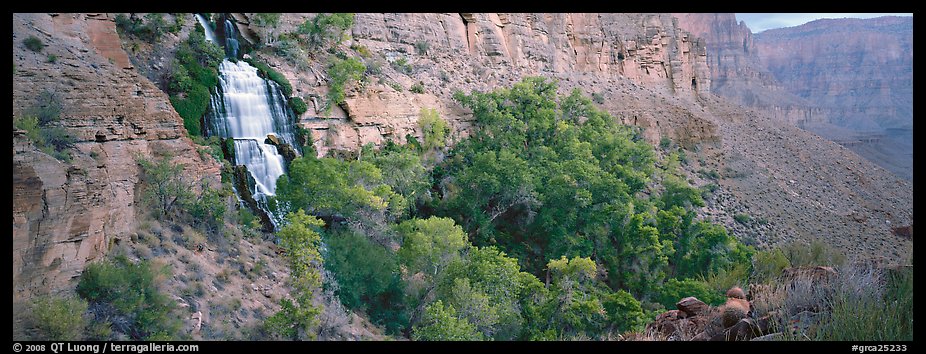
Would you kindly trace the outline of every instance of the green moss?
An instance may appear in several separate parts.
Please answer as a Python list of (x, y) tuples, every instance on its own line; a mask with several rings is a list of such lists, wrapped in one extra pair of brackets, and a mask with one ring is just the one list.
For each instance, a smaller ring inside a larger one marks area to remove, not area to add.
[(202, 135), (202, 130), (201, 121), (208, 109), (211, 97), (208, 88), (200, 84), (195, 84), (190, 90), (185, 97), (175, 95), (170, 97), (170, 102), (183, 119), (185, 127), (190, 135)]
[(292, 87), (290, 83), (283, 74), (276, 71), (263, 62), (253, 59), (243, 59), (248, 63), (258, 69), (261, 75), (277, 83), (285, 97), (290, 97), (292, 94)]

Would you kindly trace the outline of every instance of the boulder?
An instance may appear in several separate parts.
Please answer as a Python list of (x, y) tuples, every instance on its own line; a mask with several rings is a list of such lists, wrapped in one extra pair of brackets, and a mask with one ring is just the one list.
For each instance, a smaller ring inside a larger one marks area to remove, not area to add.
[(683, 312), (689, 316), (696, 316), (706, 312), (710, 308), (707, 304), (694, 297), (687, 297), (677, 302), (676, 306), (679, 310)]
[(273, 134), (268, 134), (264, 142), (266, 144), (277, 146), (281, 145), (280, 144), (279, 138)]
[(749, 318), (743, 318), (733, 326), (727, 330), (727, 341), (749, 340), (762, 335), (762, 333), (756, 320)]

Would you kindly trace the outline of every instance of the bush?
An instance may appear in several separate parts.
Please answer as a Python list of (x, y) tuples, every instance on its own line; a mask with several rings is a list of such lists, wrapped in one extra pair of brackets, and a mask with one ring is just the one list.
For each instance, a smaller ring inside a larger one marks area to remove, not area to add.
[(344, 102), (345, 96), (345, 89), (348, 85), (361, 79), (366, 69), (365, 65), (358, 60), (353, 58), (341, 59), (335, 58), (330, 63), (328, 67), (327, 73), (330, 79), (329, 88), (329, 104), (340, 104)]
[(339, 44), (345, 37), (344, 32), (353, 26), (354, 18), (354, 13), (334, 13), (329, 15), (322, 13), (317, 15), (311, 20), (307, 20), (299, 26), (297, 33), (306, 36), (308, 44), (314, 47), (320, 46), (329, 42), (333, 42), (335, 44)]
[(424, 140), (423, 148), (427, 150), (435, 148), (440, 148), (445, 146), (447, 136), (450, 130), (449, 125), (440, 117), (435, 109), (422, 108), (418, 122), (419, 127), (421, 128)]
[(594, 92), (596, 93), (592, 93), (592, 100), (597, 103), (599, 104), (603, 104), (605, 101), (604, 95), (598, 92)]
[(267, 26), (276, 27), (279, 23), (282, 13), (256, 13), (253, 17), (254, 23), (259, 26)]
[(667, 308), (675, 308), (675, 304), (683, 298), (693, 296), (706, 303), (713, 306), (723, 304), (725, 300), (725, 293), (710, 288), (706, 282), (690, 279), (680, 279), (671, 278), (656, 291), (656, 301)]
[(840, 266), (845, 260), (845, 255), (839, 251), (831, 247), (822, 241), (814, 240), (808, 244), (797, 242), (789, 244), (781, 248), (782, 252), (789, 261), (792, 267), (809, 266)]
[(50, 91), (44, 90), (39, 95), (35, 104), (25, 111), (25, 116), (14, 119), (13, 127), (27, 131), (26, 137), (32, 141), (39, 150), (64, 162), (71, 162), (71, 156), (68, 148), (72, 147), (75, 141), (74, 137), (70, 136), (65, 128), (51, 125), (59, 120), (62, 107), (60, 98)]
[(108, 309), (96, 314), (105, 316), (105, 312), (112, 311), (114, 322), (125, 323), (125, 326), (115, 326), (117, 330), (137, 340), (150, 340), (156, 338), (168, 338), (177, 336), (181, 325), (179, 317), (172, 313), (176, 306), (173, 300), (159, 290), (160, 282), (171, 273), (166, 267), (157, 267), (146, 261), (133, 263), (123, 256), (112, 262), (107, 261), (91, 264), (84, 270), (77, 287), (77, 293), (83, 298), (102, 309)]
[[(224, 57), (224, 53), (217, 45), (205, 41), (201, 33), (196, 35), (192, 34), (179, 46), (171, 65), (171, 71), (167, 90), (171, 104), (184, 121), (184, 125), (189, 135), (194, 136), (202, 135), (202, 118), (208, 110), (211, 99), (210, 89), (218, 84), (218, 78), (217, 67)], [(202, 31), (201, 27), (196, 27), (197, 31)]]
[(52, 54), (48, 54), (47, 58), (47, 62), (52, 63), (56, 63), (56, 62), (58, 58), (56, 55)]
[(304, 114), (308, 109), (306, 102), (302, 98), (298, 97), (292, 97), (289, 102), (290, 106), (295, 114), (298, 116)]
[(753, 265), (752, 280), (755, 283), (763, 283), (774, 279), (781, 275), (782, 271), (786, 268), (790, 267), (791, 263), (780, 249), (773, 249), (775, 250), (757, 252), (754, 256), (752, 261)]
[(413, 69), (412, 65), (407, 62), (406, 58), (399, 58), (391, 63), (392, 68), (398, 72), (408, 75), (412, 73)]
[(43, 42), (38, 38), (34, 36), (30, 36), (22, 41), (26, 48), (34, 52), (41, 52), (44, 47)]
[(140, 39), (150, 43), (157, 41), (165, 32), (170, 31), (175, 32), (179, 30), (176, 19), (174, 25), (168, 26), (161, 13), (149, 13), (144, 16), (144, 20), (134, 17), (130, 18), (123, 14), (118, 14), (115, 19), (116, 27), (128, 36)]
[(87, 324), (83, 316), (88, 307), (87, 302), (79, 298), (65, 298), (44, 296), (36, 299), (33, 303), (33, 320), (39, 333), (37, 340), (55, 341), (59, 340), (68, 341), (76, 341), (82, 339), (82, 333), (84, 328)]
[(422, 82), (420, 82), (412, 85), (410, 89), (411, 92), (419, 94), (423, 94), (425, 92), (424, 87)]
[(747, 214), (742, 213), (738, 213), (734, 215), (734, 220), (739, 223), (744, 225), (748, 223), (751, 219), (751, 217)]
[(62, 100), (54, 91), (43, 89), (36, 98), (36, 102), (26, 110), (26, 114), (37, 117), (39, 125), (46, 126), (51, 123), (56, 122), (60, 119), (60, 116), (63, 109)]
[(363, 58), (370, 58), (372, 55), (368, 48), (362, 45), (355, 43), (353, 44), (352, 44), (350, 48), (354, 50)]
[(415, 42), (414, 46), (418, 55), (423, 55), (427, 54), (430, 45), (428, 41), (422, 40)]
[(671, 144), (672, 143), (671, 139), (665, 136), (663, 136), (660, 140), (659, 144), (660, 148), (664, 149), (664, 150), (668, 148)]
[(910, 341), (914, 340), (913, 323), (913, 269), (908, 268), (872, 276), (868, 271), (854, 269), (840, 271), (840, 287), (836, 290), (833, 298), (827, 302), (830, 312), (820, 323), (813, 339), (829, 341)]

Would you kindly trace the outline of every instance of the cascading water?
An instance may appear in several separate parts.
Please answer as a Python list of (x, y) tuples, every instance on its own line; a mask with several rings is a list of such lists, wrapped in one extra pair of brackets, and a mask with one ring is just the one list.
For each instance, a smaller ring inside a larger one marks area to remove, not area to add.
[[(286, 98), (275, 82), (261, 78), (256, 68), (243, 61), (231, 60), (227, 58), (219, 65), (219, 84), (212, 96), (209, 111), (206, 117), (206, 129), (207, 135), (234, 139), (234, 164), (246, 166), (255, 183), (252, 195), (274, 224), (279, 222), (266, 206), (266, 197), (275, 195), (277, 179), (285, 173), (283, 157), (279, 154), (276, 147), (265, 142), (271, 134), (280, 142), (296, 147), (292, 124), (292, 114), (286, 102)], [(236, 37), (234, 24), (226, 19), (226, 54), (237, 54), (238, 50)]]
[(195, 17), (204, 29), (206, 39), (208, 42), (217, 43), (217, 40), (214, 31), (210, 25), (208, 21), (203, 15), (199, 14), (195, 14)]
[(226, 56), (232, 58), (237, 58), (239, 48), (239, 44), (237, 38), (237, 32), (236, 28), (234, 24), (230, 19), (226, 19), (224, 24), (225, 36), (225, 42)]

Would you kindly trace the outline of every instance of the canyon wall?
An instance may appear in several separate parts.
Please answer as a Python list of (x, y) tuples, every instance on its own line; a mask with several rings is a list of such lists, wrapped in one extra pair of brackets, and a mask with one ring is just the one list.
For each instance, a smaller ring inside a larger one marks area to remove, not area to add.
[[(557, 79), (564, 92), (576, 88), (587, 94), (599, 96), (598, 102), (625, 122), (646, 128), (645, 137), (654, 143), (664, 136), (687, 143), (715, 139), (714, 126), (701, 117), (679, 108), (665, 109), (664, 102), (686, 107), (711, 90), (711, 77), (703, 41), (680, 29), (669, 14), (527, 14), (469, 13), (389, 14), (357, 13), (348, 45), (382, 56), (381, 74), (362, 88), (348, 92), (346, 103), (329, 111), (322, 110), (320, 101), (327, 93), (325, 68), (319, 64), (300, 68), (279, 58), (261, 53), (256, 54), (290, 78), (297, 95), (308, 97), (310, 109), (301, 119), (302, 126), (312, 131), (316, 151), (322, 155), (330, 149), (353, 150), (366, 143), (381, 144), (388, 140), (404, 142), (406, 135), (421, 136), (417, 121), (421, 108), (435, 108), (459, 132), (457, 137), (464, 136), (472, 115), (451, 99), (453, 91), (489, 90), (511, 84), (526, 76), (543, 76)], [(284, 14), (274, 33), (290, 32), (315, 14)], [(244, 32), (261, 33), (261, 29), (249, 29), (249, 14), (235, 14)], [(402, 59), (408, 64), (409, 72), (397, 72), (392, 64)], [(413, 84), (422, 84), (424, 93), (415, 93), (407, 91)], [(376, 58), (367, 60), (368, 67)]]
[(829, 123), (858, 131), (879, 131), (890, 128), (912, 128), (913, 70), (913, 17), (882, 17), (871, 19), (827, 19), (817, 20), (800, 26), (768, 30), (754, 36), (761, 64), (771, 72), (782, 87), (828, 111)]
[[(87, 263), (103, 256), (113, 243), (133, 232), (136, 213), (145, 211), (138, 208), (137, 187), (141, 175), (135, 157), (151, 158), (167, 155), (174, 156), (174, 162), (185, 166), (185, 173), (193, 178), (218, 180), (220, 165), (211, 158), (203, 158), (187, 135), (181, 119), (171, 106), (166, 95), (134, 69), (121, 45), (112, 16), (105, 14), (42, 14), (13, 14), (13, 119), (21, 118), (43, 90), (52, 92), (63, 102), (60, 124), (75, 140), (71, 162), (63, 162), (38, 150), (22, 131), (13, 130), (13, 294), (14, 310), (18, 302), (33, 296), (73, 289), (75, 279)], [(25, 49), (22, 40), (35, 35), (44, 45), (40, 53)]]
[(734, 13), (673, 13), (680, 27), (703, 39), (707, 48), (707, 58), (712, 80), (712, 92), (745, 106), (761, 108), (773, 115), (778, 120), (799, 126), (826, 121), (826, 113), (809, 101), (794, 94), (778, 82), (776, 77), (762, 64), (755, 36), (743, 22), (737, 22)]

